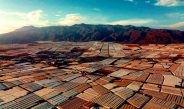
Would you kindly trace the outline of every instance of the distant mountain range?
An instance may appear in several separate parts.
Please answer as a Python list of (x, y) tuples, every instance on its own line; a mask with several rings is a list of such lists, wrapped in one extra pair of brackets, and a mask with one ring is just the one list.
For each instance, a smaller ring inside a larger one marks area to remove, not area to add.
[(143, 44), (147, 44), (151, 43), (156, 44), (161, 44), (180, 43), (184, 43), (184, 31), (174, 30), (158, 29), (154, 29), (146, 27), (137, 27), (129, 25), (128, 26), (114, 25), (99, 25), (79, 24), (75, 24), (77, 25), (69, 26), (58, 26), (40, 27), (26, 26), (9, 33), (3, 34), (0, 35), (0, 43), (6, 43), (4, 44), (11, 43), (31, 43), (37, 41), (89, 41), (108, 41), (113, 42), (128, 43)]

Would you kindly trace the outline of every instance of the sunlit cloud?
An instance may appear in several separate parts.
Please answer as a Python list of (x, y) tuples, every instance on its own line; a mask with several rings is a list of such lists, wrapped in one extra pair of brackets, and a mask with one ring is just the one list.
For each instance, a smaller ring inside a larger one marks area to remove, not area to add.
[(64, 19), (61, 19), (61, 22), (60, 20), (58, 24), (61, 25), (71, 25), (76, 24), (85, 23), (86, 21), (86, 17), (82, 16), (79, 14), (67, 14)]
[(162, 6), (171, 7), (176, 6), (180, 6), (184, 5), (184, 1), (180, 0), (157, 0), (157, 3), (156, 1), (155, 6)]
[(18, 22), (14, 21), (10, 21), (6, 19), (2, 18), (0, 18), (0, 34), (3, 33), (11, 32), (12, 31), (20, 27), (24, 26), (22, 21)]
[(26, 13), (18, 12), (9, 12), (2, 10), (0, 10), (0, 14), (6, 16), (17, 16), (22, 17), (26, 15)]
[(172, 29), (177, 30), (184, 30), (184, 21), (180, 21), (182, 22), (178, 22), (169, 24), (157, 25), (157, 28)]
[(41, 10), (36, 10), (29, 12), (25, 13), (21, 12), (12, 12), (1, 10), (0, 11), (0, 15), (5, 16), (15, 16), (20, 18), (27, 19), (33, 21), (38, 21), (43, 15), (43, 11)]
[(36, 21), (40, 20), (40, 19), (43, 15), (43, 11), (41, 10), (37, 10), (27, 13), (27, 18), (31, 21)]
[(167, 26), (174, 29), (178, 29), (183, 27), (184, 29), (184, 21), (182, 22), (178, 22), (174, 24), (169, 25)]
[[(34, 10), (26, 13), (24, 12), (11, 12), (0, 10), (0, 31), (1, 29), (0, 33), (4, 33), (12, 31), (23, 26), (29, 26), (29, 25), (42, 27), (43, 26), (47, 26), (49, 25), (49, 21), (48, 20), (44, 20), (40, 19), (43, 17), (43, 11), (41, 10)], [(14, 18), (14, 19), (11, 18), (15, 17)]]
[(124, 0), (130, 2), (134, 2), (134, 0)]
[(132, 25), (139, 26), (143, 26), (147, 24), (149, 24), (155, 22), (153, 19), (127, 19), (129, 20), (125, 20), (115, 21), (110, 24), (117, 25)]
[(56, 17), (60, 17), (62, 15), (58, 14), (55, 14)]
[(91, 17), (83, 15), (76, 13), (71, 13), (73, 14), (68, 14), (61, 18), (55, 25), (62, 25), (67, 26), (65, 25), (70, 26), (76, 24), (82, 24), (80, 23), (91, 24), (108, 24), (108, 19), (106, 17), (100, 16)]

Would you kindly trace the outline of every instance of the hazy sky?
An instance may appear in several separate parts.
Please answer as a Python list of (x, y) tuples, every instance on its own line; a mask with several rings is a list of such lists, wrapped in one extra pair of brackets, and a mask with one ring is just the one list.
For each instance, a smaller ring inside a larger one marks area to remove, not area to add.
[(20, 27), (29, 25), (38, 26), (62, 25), (70, 25), (82, 23), (93, 24), (113, 24), (128, 25), (143, 26), (147, 26), (157, 28), (168, 28), (179, 29), (184, 30), (184, 0), (0, 0), (0, 33), (8, 32)]

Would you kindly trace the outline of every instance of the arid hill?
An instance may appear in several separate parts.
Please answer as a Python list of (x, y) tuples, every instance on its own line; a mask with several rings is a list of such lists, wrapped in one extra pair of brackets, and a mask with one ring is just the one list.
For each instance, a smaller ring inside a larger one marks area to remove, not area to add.
[(80, 24), (76, 24), (78, 25), (68, 26), (59, 26), (39, 27), (35, 27), (31, 26), (23, 27), (12, 32), (0, 35), (0, 43), (31, 43), (35, 41), (50, 41), (48, 40), (55, 41), (105, 41), (125, 43), (146, 44), (152, 43), (157, 44), (161, 44), (180, 43), (184, 43), (184, 31), (174, 30), (158, 29), (154, 29), (146, 27), (137, 27), (129, 25), (128, 26), (114, 25), (98, 25)]

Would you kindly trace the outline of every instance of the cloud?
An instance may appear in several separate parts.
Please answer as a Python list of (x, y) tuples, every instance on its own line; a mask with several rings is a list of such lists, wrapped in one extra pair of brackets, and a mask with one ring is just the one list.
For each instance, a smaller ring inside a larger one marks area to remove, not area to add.
[(59, 25), (71, 25), (76, 24), (85, 23), (86, 21), (86, 17), (82, 16), (79, 14), (67, 14), (63, 20), (59, 21)]
[(134, 2), (134, 0), (124, 0), (130, 2)]
[(48, 26), (49, 26), (49, 22), (44, 20), (43, 21), (39, 20), (41, 21), (35, 21), (37, 22), (33, 21), (21, 20), (15, 20), (17, 21), (11, 20), (0, 18), (0, 34), (3, 33), (11, 32), (12, 31), (18, 28), (25, 26), (29, 26), (30, 25), (39, 27)]
[(6, 33), (14, 30), (20, 27), (24, 26), (22, 21), (20, 19), (20, 22), (11, 21), (3, 18), (0, 18), (0, 35), (2, 33)]
[(180, 21), (182, 22), (177, 22), (172, 24), (168, 24), (162, 25), (157, 26), (157, 28), (162, 28), (169, 29), (182, 30), (183, 32), (184, 28), (184, 21)]
[(173, 19), (179, 18), (180, 19), (184, 19), (184, 13), (180, 13), (179, 12), (175, 13), (170, 13), (165, 15), (168, 16), (170, 18), (175, 18)]
[(130, 25), (141, 26), (155, 22), (154, 20), (150, 19), (131, 19), (127, 20), (122, 20), (113, 22), (110, 24), (117, 25)]
[(145, 3), (151, 3), (151, 1), (150, 0), (146, 0)]
[(0, 14), (3, 16), (15, 16), (26, 20), (35, 21), (39, 21), (42, 16), (43, 18), (43, 11), (41, 10), (36, 10), (29, 12), (25, 13), (21, 12), (11, 12), (0, 10)]
[(27, 14), (27, 18), (31, 21), (36, 21), (40, 20), (40, 19), (43, 15), (43, 11), (41, 10), (34, 10), (36, 11), (32, 11), (28, 13)]
[(17, 12), (9, 12), (2, 10), (0, 10), (0, 14), (2, 15), (13, 16), (17, 16), (22, 17), (20, 16), (25, 16), (25, 13)]
[(184, 28), (184, 21), (182, 22), (178, 22), (174, 24), (169, 25), (168, 27), (175, 29)]
[(62, 15), (58, 14), (55, 14), (56, 17), (60, 17)]
[(181, 0), (157, 0), (157, 3), (156, 1), (155, 6), (162, 6), (171, 7), (176, 6), (180, 6), (184, 5), (184, 2)]
[(30, 25), (40, 27), (49, 26), (50, 25), (48, 20), (46, 20), (44, 21), (31, 22), (29, 22), (25, 25)]
[(7, 33), (12, 31), (18, 28), (5, 27), (0, 27), (0, 34)]
[(100, 12), (102, 10), (98, 8), (93, 8), (94, 11)]
[(42, 10), (35, 10), (25, 13), (27, 12), (11, 12), (0, 10), (0, 33), (4, 33), (9, 32), (15, 29), (25, 26), (29, 26), (29, 25), (41, 27), (43, 26), (47, 26), (49, 25), (49, 21), (45, 20), (42, 19), (43, 15), (44, 15)]

